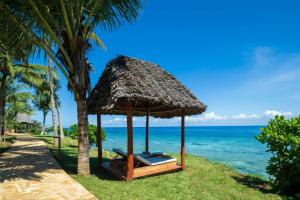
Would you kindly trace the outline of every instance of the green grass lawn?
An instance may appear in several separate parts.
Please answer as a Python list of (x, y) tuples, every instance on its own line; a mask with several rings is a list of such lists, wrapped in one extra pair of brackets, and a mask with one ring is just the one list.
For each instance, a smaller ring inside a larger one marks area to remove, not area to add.
[(6, 151), (13, 143), (15, 139), (15, 137), (13, 136), (8, 136), (6, 135), (4, 140), (2, 141), (0, 141), (0, 154)]
[[(188, 155), (186, 157), (187, 170), (186, 171), (150, 177), (138, 179), (131, 182), (120, 181), (100, 170), (97, 166), (96, 150), (91, 150), (91, 171), (92, 175), (84, 177), (76, 175), (77, 155), (77, 141), (71, 139), (67, 137), (63, 140), (62, 151), (62, 159), (58, 161), (62, 167), (76, 180), (101, 200), (117, 200), (152, 199), (173, 199), (171, 200), (180, 199), (200, 199), (204, 200), (209, 199), (251, 199), (255, 200), (264, 199), (287, 199), (273, 193), (267, 182), (259, 178), (240, 174), (225, 165), (213, 163), (204, 158)], [(39, 137), (47, 143), (54, 157), (57, 157), (57, 151), (53, 144), (53, 138), (47, 137)], [(111, 156), (108, 152), (104, 152), (106, 158)]]

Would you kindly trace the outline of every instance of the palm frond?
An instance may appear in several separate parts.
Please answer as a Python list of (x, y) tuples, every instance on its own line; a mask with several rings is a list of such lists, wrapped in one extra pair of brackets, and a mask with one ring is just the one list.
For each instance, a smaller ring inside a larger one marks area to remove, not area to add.
[(90, 32), (89, 34), (89, 38), (93, 40), (97, 45), (105, 50), (107, 50), (106, 46), (105, 45), (101, 39), (94, 33), (96, 32)]

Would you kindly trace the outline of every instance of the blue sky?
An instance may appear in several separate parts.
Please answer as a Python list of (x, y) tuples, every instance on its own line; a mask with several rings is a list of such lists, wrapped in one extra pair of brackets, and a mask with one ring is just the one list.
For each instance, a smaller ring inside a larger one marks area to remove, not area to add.
[[(264, 124), (277, 113), (290, 117), (300, 114), (300, 1), (248, 0), (242, 1), (234, 0), (220, 1), (222, 0), (199, 1), (195, 0), (177, 1), (166, 0), (162, 1), (154, 0), (148, 0), (137, 21), (130, 25), (126, 24), (115, 32), (96, 31), (107, 47), (107, 52), (95, 46), (88, 54), (89, 59), (97, 70), (91, 74), (92, 85), (95, 85), (107, 62), (119, 54), (136, 57), (159, 64), (181, 81), (185, 85), (203, 102), (209, 106), (205, 114), (187, 118), (187, 125), (253, 125)], [(77, 122), (76, 109), (72, 94), (66, 90), (66, 79), (62, 77), (62, 89), (58, 92), (63, 105), (61, 109), (64, 127)], [(104, 126), (124, 126), (126, 121), (123, 116), (105, 116), (103, 120)], [(167, 120), (151, 119), (151, 126), (175, 126), (180, 124), (178, 118)], [(144, 126), (144, 118), (134, 118), (134, 126)], [(41, 119), (41, 114), (38, 110), (33, 118), (39, 120)], [(89, 121), (95, 125), (95, 116), (90, 116)], [(50, 125), (50, 113), (46, 123)]]

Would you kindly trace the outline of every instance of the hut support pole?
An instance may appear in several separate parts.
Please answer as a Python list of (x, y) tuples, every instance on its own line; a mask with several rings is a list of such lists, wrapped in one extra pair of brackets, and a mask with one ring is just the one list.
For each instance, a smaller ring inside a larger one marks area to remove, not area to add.
[(145, 150), (148, 154), (149, 150), (149, 119), (150, 109), (148, 109), (146, 115), (146, 139), (145, 146)]
[(97, 137), (98, 153), (98, 163), (100, 168), (102, 165), (102, 139), (101, 128), (102, 130), (101, 125), (101, 114), (99, 111), (97, 114)]
[(132, 117), (133, 107), (132, 109), (132, 104), (130, 101), (127, 106), (127, 124), (128, 140), (127, 149), (128, 147), (127, 154), (127, 180), (129, 180), (129, 181), (133, 179), (133, 167), (134, 163), (133, 156), (133, 132)]
[(186, 166), (185, 165), (185, 156), (184, 158), (185, 154), (185, 115), (184, 110), (182, 110), (181, 123), (181, 165), (184, 170)]

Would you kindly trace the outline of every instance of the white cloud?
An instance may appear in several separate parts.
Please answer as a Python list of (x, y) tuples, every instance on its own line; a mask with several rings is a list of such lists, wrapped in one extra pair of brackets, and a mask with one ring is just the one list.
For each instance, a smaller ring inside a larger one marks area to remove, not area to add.
[(186, 121), (189, 122), (194, 122), (192, 123), (201, 122), (213, 121), (222, 120), (230, 120), (232, 119), (237, 120), (252, 119), (256, 119), (260, 118), (258, 115), (254, 114), (246, 114), (242, 113), (237, 115), (219, 115), (214, 112), (209, 112), (211, 113), (206, 113), (202, 116), (200, 115), (194, 116), (190, 116), (186, 117)]
[[(223, 124), (230, 123), (246, 123), (244, 122), (251, 123), (259, 123), (260, 120), (265, 120), (270, 118), (274, 118), (276, 115), (289, 116), (295, 115), (291, 112), (272, 110), (271, 109), (264, 112), (265, 113), (257, 114), (247, 114), (243, 113), (231, 115), (220, 115), (215, 112), (211, 112), (205, 113), (201, 115), (190, 116), (186, 116), (185, 120), (187, 124), (194, 125), (201, 123), (219, 123)], [(150, 123), (157, 125), (176, 125), (180, 124), (181, 117), (175, 117), (171, 119), (152, 118), (151, 116)], [(123, 116), (119, 116), (103, 121), (104, 124), (113, 125), (119, 125), (126, 126), (127, 117)], [(141, 117), (133, 117), (133, 121), (137, 121), (134, 123), (137, 125), (143, 126), (145, 122), (145, 118)]]
[(186, 117), (186, 121), (189, 122), (201, 122), (208, 121), (219, 120), (223, 120), (228, 119), (228, 117), (223, 115), (218, 115), (214, 112), (208, 112), (210, 113), (205, 113), (205, 114), (201, 116), (202, 115), (190, 116)]
[(234, 115), (231, 117), (234, 119), (258, 119), (259, 117), (259, 116), (255, 114), (251, 114), (249, 115), (241, 113), (242, 114)]
[(227, 116), (218, 115), (214, 112), (209, 112), (211, 113), (205, 113), (202, 118), (204, 121), (209, 120), (224, 120), (228, 118)]
[(283, 116), (290, 116), (294, 114), (292, 112), (288, 112), (273, 110), (266, 110), (264, 114), (266, 115), (264, 116), (271, 117), (275, 117), (276, 115)]
[(117, 123), (123, 123), (127, 121), (128, 120), (124, 117), (116, 117), (108, 120), (104, 120), (103, 122), (104, 124)]

